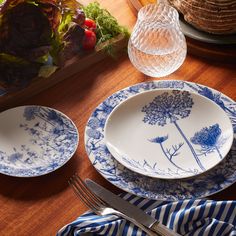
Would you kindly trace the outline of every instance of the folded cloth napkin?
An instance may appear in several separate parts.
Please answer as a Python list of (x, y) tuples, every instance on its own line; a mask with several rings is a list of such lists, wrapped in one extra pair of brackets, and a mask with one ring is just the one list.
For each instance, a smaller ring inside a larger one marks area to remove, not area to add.
[[(158, 201), (141, 198), (130, 194), (121, 194), (122, 197), (133, 204), (137, 206), (149, 214), (157, 219), (165, 225), (182, 235), (195, 236), (236, 236), (236, 201), (226, 201), (198, 200), (186, 200), (174, 202)], [(90, 235), (100, 235), (123, 236), (142, 236), (146, 235), (143, 231), (126, 220), (114, 215), (102, 216), (98, 216), (91, 212), (87, 212), (71, 223), (63, 227), (57, 234), (57, 236), (67, 236), (71, 235), (76, 236), (82, 235), (85, 233), (90, 233)]]

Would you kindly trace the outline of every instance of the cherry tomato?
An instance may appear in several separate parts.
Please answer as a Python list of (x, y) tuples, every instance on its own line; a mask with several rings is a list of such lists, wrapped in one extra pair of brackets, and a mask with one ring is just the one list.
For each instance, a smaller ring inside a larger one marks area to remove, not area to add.
[(96, 44), (96, 35), (93, 31), (86, 29), (85, 30), (85, 34), (84, 36), (82, 45), (84, 50), (89, 50), (94, 48)]
[(85, 28), (95, 32), (96, 30), (96, 26), (97, 28), (95, 21), (91, 19), (87, 18), (86, 18), (84, 22), (84, 24)]

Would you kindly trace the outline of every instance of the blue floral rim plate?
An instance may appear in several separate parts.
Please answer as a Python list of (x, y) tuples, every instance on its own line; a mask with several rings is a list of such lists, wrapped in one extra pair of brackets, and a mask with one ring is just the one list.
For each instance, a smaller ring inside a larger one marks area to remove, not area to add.
[(76, 150), (78, 145), (78, 139), (79, 135), (75, 124), (64, 114), (52, 108), (40, 106), (22, 106), (13, 108), (0, 113), (0, 173), (7, 175), (18, 177), (31, 177), (44, 175), (53, 171), (54, 171), (62, 166), (72, 157)]
[(210, 99), (195, 93), (189, 91), (173, 89), (159, 89), (142, 92), (128, 98), (116, 106), (110, 114), (106, 121), (104, 132), (105, 143), (109, 151), (116, 160), (126, 167), (138, 173), (152, 177), (166, 179), (180, 179), (195, 176), (205, 172), (212, 168), (221, 162), (227, 154), (231, 148), (233, 140), (233, 128), (230, 119), (222, 109)]
[[(96, 108), (89, 119), (85, 131), (85, 140), (86, 150), (90, 160), (99, 173), (110, 182), (121, 189), (141, 197), (159, 200), (168, 200), (175, 201), (183, 199), (198, 198), (205, 197), (216, 193), (228, 187), (236, 182), (236, 102), (235, 102), (220, 92), (203, 85), (183, 81), (169, 80), (162, 81), (153, 81), (137, 84), (124, 89), (115, 93), (109, 97)], [(104, 127), (107, 119), (116, 106), (130, 97), (142, 92), (166, 88), (189, 91), (206, 97), (218, 105), (227, 115), (230, 119), (233, 126), (234, 134), (234, 140), (230, 151), (225, 158), (220, 164), (203, 174), (185, 179), (173, 180), (167, 180), (148, 177), (134, 172), (120, 164), (110, 153), (105, 143), (104, 134)]]

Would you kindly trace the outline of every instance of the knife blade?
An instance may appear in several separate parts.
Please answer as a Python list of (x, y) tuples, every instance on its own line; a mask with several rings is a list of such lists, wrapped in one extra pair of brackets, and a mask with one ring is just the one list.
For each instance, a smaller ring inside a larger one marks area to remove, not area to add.
[(100, 185), (89, 179), (86, 179), (85, 182), (88, 188), (95, 194), (112, 207), (126, 215), (133, 218), (134, 219), (138, 222), (155, 232), (162, 235), (175, 236), (180, 236), (179, 234), (171, 230), (154, 218), (147, 214), (143, 211), (137, 207), (108, 190)]

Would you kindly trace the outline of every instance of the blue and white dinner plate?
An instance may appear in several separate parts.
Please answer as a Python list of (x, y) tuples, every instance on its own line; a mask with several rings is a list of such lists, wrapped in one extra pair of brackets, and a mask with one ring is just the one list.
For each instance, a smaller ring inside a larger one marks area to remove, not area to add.
[(53, 171), (64, 165), (72, 156), (75, 152), (77, 147), (79, 134), (75, 125), (67, 116), (56, 110), (48, 107), (38, 106), (22, 106), (13, 108), (0, 113), (0, 173), (17, 177), (31, 177), (43, 175)]
[[(85, 131), (85, 140), (86, 150), (90, 160), (99, 173), (114, 185), (126, 191), (142, 197), (160, 200), (175, 200), (195, 198), (205, 197), (218, 192), (233, 184), (236, 180), (236, 102), (219, 92), (206, 86), (183, 81), (169, 80), (170, 81), (154, 81), (137, 84), (124, 89), (115, 93), (109, 97), (96, 108), (89, 119)], [(117, 105), (131, 97), (145, 91), (156, 90), (159, 89), (173, 89), (189, 91), (206, 97), (211, 100), (221, 108), (228, 116), (233, 126), (234, 134), (234, 140), (230, 151), (222, 162), (210, 170), (200, 175), (185, 179), (173, 180), (167, 180), (148, 177), (132, 171), (121, 164), (111, 155), (105, 143), (104, 134), (104, 129), (107, 118)]]
[(142, 92), (133, 96), (120, 103), (110, 114), (106, 121), (104, 135), (106, 146), (116, 160), (126, 167), (138, 173), (152, 177), (166, 179), (177, 179), (191, 177), (203, 173), (215, 166), (223, 160), (231, 148), (233, 140), (233, 130), (231, 122), (229, 118), (224, 111), (215, 103), (211, 100), (198, 94), (188, 91), (173, 89), (159, 89)]

